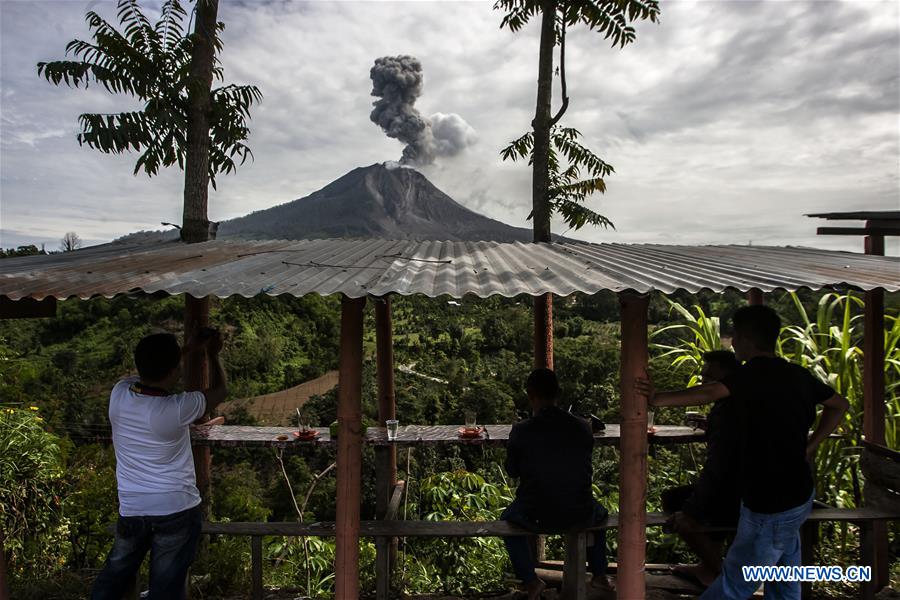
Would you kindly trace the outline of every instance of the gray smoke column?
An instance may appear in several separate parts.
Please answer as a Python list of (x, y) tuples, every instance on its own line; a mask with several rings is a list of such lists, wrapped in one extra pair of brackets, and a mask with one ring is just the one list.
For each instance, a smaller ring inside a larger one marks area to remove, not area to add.
[(377, 58), (369, 73), (373, 84), (372, 95), (378, 97), (370, 116), (372, 121), (383, 129), (388, 136), (406, 144), (400, 163), (405, 164), (427, 165), (434, 162), (436, 156), (451, 156), (457, 154), (476, 141), (475, 130), (458, 115), (437, 113), (430, 118), (424, 118), (414, 106), (423, 89), (423, 71), (421, 63), (415, 57), (402, 55)]

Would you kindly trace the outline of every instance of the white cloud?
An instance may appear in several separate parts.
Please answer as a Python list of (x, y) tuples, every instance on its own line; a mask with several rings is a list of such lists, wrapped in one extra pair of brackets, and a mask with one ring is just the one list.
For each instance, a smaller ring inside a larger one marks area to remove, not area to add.
[[(699, 243), (744, 242), (859, 248), (862, 240), (816, 238), (817, 223), (801, 215), (818, 211), (900, 208), (900, 145), (896, 121), (900, 107), (900, 4), (884, 2), (681, 2), (663, 3), (662, 24), (640, 23), (637, 43), (623, 50), (613, 49), (596, 33), (573, 29), (567, 44), (571, 106), (564, 122), (583, 131), (585, 143), (616, 168), (607, 193), (590, 204), (617, 223), (617, 231), (585, 230), (571, 235), (591, 240)], [(423, 114), (458, 113), (478, 134), (478, 143), (422, 171), (461, 204), (521, 227), (530, 209), (530, 174), (524, 164), (501, 163), (498, 152), (507, 142), (526, 131), (533, 115), (537, 64), (537, 31), (533, 25), (516, 35), (499, 28), (500, 15), (486, 2), (413, 3), (409, 2), (222, 2), (219, 15), (226, 24), (223, 60), (228, 81), (258, 84), (265, 98), (253, 111), (250, 143), (256, 158), (232, 176), (223, 176), (209, 200), (212, 220), (231, 218), (306, 195), (355, 167), (398, 158), (403, 145), (386, 137), (368, 118), (371, 107), (369, 68), (378, 55), (416, 55), (424, 66), (425, 90), (417, 105)], [(82, 18), (88, 6), (112, 17), (114, 2), (22, 2), (0, 1), (0, 113), (0, 214), (4, 245), (15, 236), (53, 239), (72, 229), (85, 239), (102, 240), (181, 218), (181, 174), (173, 169), (152, 180), (131, 174), (135, 156), (108, 156), (77, 146), (77, 115), (89, 111), (114, 111), (131, 105), (100, 90), (58, 89), (36, 77), (36, 61), (61, 58), (66, 41), (89, 34)]]

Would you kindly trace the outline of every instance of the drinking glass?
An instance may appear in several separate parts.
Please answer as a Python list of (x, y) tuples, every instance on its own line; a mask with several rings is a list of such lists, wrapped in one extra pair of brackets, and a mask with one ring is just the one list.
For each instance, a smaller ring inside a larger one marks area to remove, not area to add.
[(464, 412), (464, 416), (465, 426), (466, 429), (475, 429), (477, 425), (476, 416), (476, 412), (470, 410)]
[(298, 408), (296, 409), (297, 415), (298, 432), (302, 434), (306, 434), (312, 429), (310, 423), (309, 415)]
[(648, 411), (647, 414), (647, 423), (648, 431), (652, 431), (654, 427), (654, 412), (652, 411)]
[(397, 437), (398, 429), (399, 425), (399, 421), (395, 419), (385, 420), (388, 441), (395, 441)]

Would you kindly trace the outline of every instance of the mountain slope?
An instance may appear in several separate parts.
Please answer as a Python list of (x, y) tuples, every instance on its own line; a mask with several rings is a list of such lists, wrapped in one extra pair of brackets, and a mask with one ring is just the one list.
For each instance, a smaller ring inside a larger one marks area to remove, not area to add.
[(451, 240), (531, 241), (533, 233), (528, 229), (513, 227), (465, 208), (436, 187), (422, 174), (412, 169), (375, 164), (370, 166), (357, 168), (309, 196), (220, 224), (217, 238), (272, 239), (289, 239), (351, 237), (376, 237), (388, 239)]

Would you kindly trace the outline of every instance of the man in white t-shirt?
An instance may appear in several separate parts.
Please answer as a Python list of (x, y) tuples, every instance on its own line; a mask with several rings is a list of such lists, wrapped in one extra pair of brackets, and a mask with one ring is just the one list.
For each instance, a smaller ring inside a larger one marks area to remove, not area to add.
[[(109, 415), (117, 463), (116, 472), (119, 502), (119, 513), (114, 544), (92, 591), (92, 600), (120, 600), (135, 577), (148, 550), (151, 554), (149, 590), (151, 600), (177, 600), (184, 597), (186, 575), (195, 556), (201, 529), (200, 497), (196, 484), (189, 429), (190, 425), (213, 411), (226, 395), (226, 380), (219, 356), (223, 344), (217, 331), (207, 329), (182, 351), (174, 335), (163, 333), (150, 335), (142, 339), (135, 348), (134, 359), (140, 377), (125, 378), (115, 385), (110, 396)], [(210, 388), (203, 391), (169, 392), (180, 380), (182, 357), (193, 352), (206, 352), (210, 363)]]

